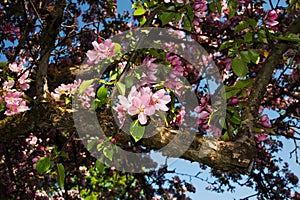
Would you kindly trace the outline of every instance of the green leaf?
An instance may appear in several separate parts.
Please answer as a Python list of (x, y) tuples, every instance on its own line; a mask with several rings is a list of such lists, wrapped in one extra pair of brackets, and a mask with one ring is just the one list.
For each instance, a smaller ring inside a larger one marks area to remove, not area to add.
[(209, 8), (211, 12), (215, 12), (216, 11), (216, 7), (214, 3), (213, 2), (209, 4)]
[(60, 188), (63, 189), (64, 185), (65, 177), (65, 170), (64, 166), (60, 163), (58, 163), (57, 166), (57, 181)]
[(250, 26), (254, 28), (257, 26), (257, 23), (255, 19), (250, 18), (248, 20), (247, 18), (247, 22), (251, 25)]
[(236, 33), (241, 31), (249, 27), (249, 25), (246, 21), (243, 21), (239, 22), (239, 23), (235, 28), (234, 32)]
[(121, 53), (121, 45), (118, 43), (113, 43), (114, 45), (114, 53), (117, 54)]
[(259, 55), (260, 54), (255, 51), (256, 50), (250, 49), (249, 52), (249, 56), (252, 62), (256, 64), (258, 64), (260, 59)]
[(78, 92), (79, 90), (79, 94), (83, 94), (83, 93), (94, 81), (94, 79), (89, 80), (83, 81), (79, 87)]
[(126, 88), (131, 88), (132, 84), (133, 86), (134, 77), (132, 76), (128, 76), (127, 78), (126, 76), (125, 83)]
[(133, 15), (135, 16), (139, 16), (142, 15), (146, 13), (146, 10), (143, 8), (138, 8), (134, 11)]
[(248, 68), (246, 64), (239, 58), (237, 58), (237, 57), (233, 59), (231, 65), (233, 72), (238, 76), (243, 78), (244, 77), (245, 77), (248, 72)]
[(235, 89), (231, 90), (230, 89), (227, 93), (226, 91), (226, 99), (228, 99), (232, 97), (237, 95), (240, 91), (240, 89)]
[(173, 12), (163, 12), (159, 15), (159, 19), (160, 19), (162, 23), (162, 27), (163, 26), (167, 24), (172, 20), (175, 15), (175, 13)]
[(183, 18), (184, 22), (184, 29), (188, 31), (191, 31), (192, 27), (192, 24), (188, 16), (186, 15), (185, 14)]
[(86, 200), (97, 200), (97, 196), (96, 196), (92, 194), (91, 195), (84, 198)]
[(241, 118), (239, 114), (232, 108), (227, 107), (227, 112), (228, 110), (227, 115), (229, 117), (227, 117), (230, 122), (237, 125), (240, 125), (241, 121)]
[(95, 165), (97, 169), (98, 169), (100, 173), (103, 173), (104, 171), (105, 166), (104, 166), (103, 162), (100, 161), (102, 160), (97, 159)]
[(106, 85), (104, 85), (100, 87), (97, 92), (97, 98), (101, 100), (106, 100), (107, 99), (108, 91), (108, 89), (104, 86)]
[(51, 165), (50, 161), (50, 157), (42, 157), (37, 161), (36, 166), (36, 168), (37, 172), (41, 175), (43, 174), (50, 169), (50, 165)]
[(286, 36), (279, 36), (278, 39), (281, 40), (291, 42), (299, 43), (300, 41), (300, 39), (298, 35), (290, 33), (291, 34), (289, 34)]
[(234, 87), (242, 89), (244, 88), (248, 88), (251, 87), (254, 81), (253, 79), (248, 79), (244, 80), (240, 80), (237, 82), (236, 83), (234, 86)]
[(130, 133), (132, 137), (133, 137), (136, 142), (140, 140), (143, 136), (145, 131), (145, 126), (140, 125), (139, 121), (137, 120), (136, 120), (132, 122), (130, 128)]
[(143, 16), (140, 20), (140, 26), (143, 26), (146, 22), (147, 20), (145, 16)]
[(251, 60), (248, 54), (248, 51), (241, 51), (240, 54), (243, 61), (243, 62), (248, 63), (252, 62), (251, 61)]
[(228, 5), (229, 10), (230, 14), (229, 13), (229, 18), (232, 18), (234, 15), (235, 17), (236, 11), (237, 0), (229, 0)]
[(123, 83), (119, 81), (119, 83), (118, 81), (116, 85), (118, 90), (120, 94), (124, 96), (125, 94), (126, 88), (124, 83), (123, 85)]
[(223, 42), (220, 47), (218, 51), (220, 52), (221, 51), (228, 48), (233, 46), (234, 41), (233, 40), (230, 40)]
[(222, 117), (219, 119), (219, 123), (223, 129), (224, 128), (226, 131), (227, 127), (225, 122), (225, 118), (223, 117)]
[(247, 31), (244, 37), (244, 41), (245, 43), (249, 43), (252, 42), (253, 37), (252, 39), (253, 36), (252, 33), (253, 35), (252, 31), (248, 31), (248, 33)]
[(90, 151), (93, 147), (97, 141), (98, 140), (94, 140), (90, 141), (87, 145), (87, 150)]
[(268, 44), (268, 42), (265, 30), (260, 30), (258, 33), (258, 41), (262, 42), (266, 44)]
[(220, 138), (224, 141), (229, 141), (230, 139), (228, 132), (226, 130), (225, 134)]
[(143, 7), (142, 6), (142, 2), (141, 1), (137, 1), (132, 4), (132, 9), (139, 8)]
[(112, 148), (105, 147), (103, 150), (104, 156), (110, 160), (111, 162), (113, 157), (114, 152)]

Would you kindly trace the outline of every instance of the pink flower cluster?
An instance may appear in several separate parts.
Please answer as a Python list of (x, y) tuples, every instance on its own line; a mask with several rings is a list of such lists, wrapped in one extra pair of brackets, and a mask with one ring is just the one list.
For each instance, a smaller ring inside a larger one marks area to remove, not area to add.
[(166, 106), (171, 100), (171, 96), (167, 95), (165, 90), (161, 89), (155, 92), (154, 92), (148, 87), (142, 87), (138, 90), (134, 85), (130, 91), (127, 98), (121, 95), (118, 96), (119, 104), (114, 108), (118, 113), (118, 118), (122, 126), (124, 125), (126, 113), (132, 116), (137, 115), (139, 122), (143, 125), (147, 123), (148, 117), (154, 115), (156, 111), (168, 111), (168, 107)]
[[(30, 87), (29, 82), (30, 84), (30, 80), (28, 79), (29, 73), (29, 71), (23, 72), (25, 69), (24, 65), (25, 65), (27, 61), (24, 59), (22, 59), (20, 63), (17, 63), (15, 62), (11, 64), (9, 64), (9, 70), (13, 72), (18, 74), (16, 75), (21, 76), (18, 79), (18, 85), (21, 90), (24, 91), (28, 90)], [(5, 82), (4, 85), (10, 85), (10, 86), (12, 85)]]
[(113, 40), (107, 39), (109, 40), (105, 40), (104, 43), (100, 43), (100, 44), (97, 42), (96, 41), (92, 42), (94, 49), (92, 50), (87, 51), (86, 56), (87, 54), (88, 59), (87, 63), (90, 65), (96, 64), (100, 62), (100, 61), (105, 59), (114, 55), (114, 50), (115, 46), (112, 41)]
[(212, 133), (219, 136), (221, 135), (221, 131), (219, 127), (215, 127), (211, 125), (208, 124), (209, 118), (213, 110), (211, 106), (211, 105), (208, 104), (209, 98), (210, 100), (210, 96), (208, 93), (207, 95), (201, 98), (200, 101), (200, 105), (195, 108), (194, 111), (197, 113), (198, 121), (197, 123), (199, 124), (200, 131), (203, 131), (205, 133)]
[(193, 20), (194, 26), (199, 26), (201, 21), (203, 20), (201, 19), (205, 17), (205, 11), (206, 11), (208, 7), (207, 8), (207, 4), (206, 0), (195, 0), (194, 5), (194, 22)]
[(264, 17), (264, 22), (267, 26), (271, 28), (279, 24), (279, 22), (275, 20), (278, 18), (278, 15), (276, 11), (274, 10), (269, 10), (266, 14), (265, 19)]
[(154, 61), (156, 60), (156, 58), (152, 58), (149, 56), (147, 56), (143, 61), (140, 67), (139, 65), (140, 70), (141, 68), (142, 74), (139, 81), (139, 86), (151, 86), (151, 84), (155, 84), (157, 79), (156, 75), (158, 66)]
[(26, 106), (26, 101), (22, 98), (21, 97), (23, 94), (23, 92), (13, 91), (9, 91), (8, 93), (7, 91), (5, 98), (4, 96), (4, 100), (6, 104), (6, 108), (7, 108), (5, 112), (6, 115), (12, 115), (17, 113), (26, 111), (28, 110), (28, 106)]
[[(11, 64), (9, 64), (9, 70), (12, 72), (17, 74), (17, 76), (20, 76), (16, 84), (15, 80), (11, 80), (5, 81), (2, 85), (4, 102), (6, 105), (5, 115), (11, 115), (26, 111), (29, 109), (26, 105), (26, 101), (22, 97), (24, 93), (23, 91), (29, 90), (30, 86), (30, 84), (29, 86), (30, 81), (28, 78), (29, 74), (29, 70), (24, 73), (25, 68), (24, 66), (27, 61), (24, 59), (20, 59), (22, 60), (18, 63), (15, 62)], [(16, 85), (17, 89), (14, 88)]]
[(165, 81), (164, 86), (174, 91), (177, 95), (181, 95), (183, 91), (182, 90), (184, 87), (179, 77), (182, 77), (183, 75), (184, 69), (182, 65), (182, 63), (179, 57), (175, 55), (171, 56), (170, 54), (166, 54), (166, 60), (170, 62), (173, 68), (172, 67), (172, 71), (169, 76)]
[[(82, 82), (81, 80), (77, 81), (76, 79), (73, 83), (67, 84), (62, 84), (52, 92), (51, 91), (51, 96), (57, 101), (62, 102), (62, 98), (61, 100), (62, 95), (64, 95), (68, 98), (70, 98), (78, 92), (78, 89)], [(79, 97), (80, 100), (82, 100), (81, 106), (85, 108), (89, 108), (91, 105), (90, 106), (91, 97), (95, 97), (94, 85), (93, 84), (86, 88), (86, 90), (82, 93), (84, 94), (78, 94), (77, 97)]]

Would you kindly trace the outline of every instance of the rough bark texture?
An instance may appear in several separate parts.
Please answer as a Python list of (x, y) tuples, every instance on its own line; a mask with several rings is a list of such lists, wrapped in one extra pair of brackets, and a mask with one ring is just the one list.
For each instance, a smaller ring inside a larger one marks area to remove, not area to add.
[[(251, 165), (252, 161), (256, 154), (256, 150), (253, 138), (243, 137), (243, 139), (232, 142), (225, 142), (214, 138), (196, 137), (186, 152), (181, 155), (181, 158), (195, 162), (199, 162), (207, 165), (213, 168), (234, 173), (247, 173), (248, 169)], [(62, 129), (75, 132), (72, 114), (62, 110), (58, 110), (55, 102), (49, 100), (48, 102), (33, 104), (30, 111), (13, 116), (8, 117), (0, 121), (0, 130), (2, 142), (8, 142), (17, 137), (23, 137), (32, 132), (43, 130), (48, 130), (53, 128), (58, 129)], [(243, 118), (244, 123), (251, 122), (256, 118), (258, 107), (265, 92), (265, 89), (272, 75), (274, 68), (278, 63), (283, 53), (289, 48), (289, 44), (283, 43), (278, 43), (274, 48), (258, 75), (255, 82), (256, 88), (251, 93), (249, 100), (249, 109), (245, 111)], [(148, 139), (141, 140), (140, 144), (152, 149), (158, 150), (171, 142), (174, 137), (178, 134), (178, 131), (163, 128), (158, 130), (156, 135)], [(122, 135), (123, 139), (131, 139), (126, 133), (119, 132), (110, 112), (98, 113), (99, 120), (108, 130), (111, 133)], [(47, 72), (46, 67), (48, 63), (50, 50), (54, 48), (54, 44), (48, 44), (47, 50), (42, 50), (43, 53), (41, 58), (38, 75), (40, 80)], [(300, 20), (299, 18), (289, 27), (288, 31), (294, 33), (300, 32)], [(191, 138), (189, 133), (184, 133), (184, 137)], [(166, 155), (172, 156), (174, 152), (165, 152)], [(174, 146), (180, 150), (181, 144), (179, 143)], [(43, 84), (38, 86), (43, 88)], [(53, 23), (51, 27), (57, 22)], [(183, 143), (185, 138), (182, 139)]]

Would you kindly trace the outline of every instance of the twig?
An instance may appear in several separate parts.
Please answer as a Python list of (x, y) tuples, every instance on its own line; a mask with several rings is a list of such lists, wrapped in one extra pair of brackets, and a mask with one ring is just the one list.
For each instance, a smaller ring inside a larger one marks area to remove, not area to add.
[(29, 0), (30, 3), (33, 8), (34, 11), (37, 16), (38, 19), (41, 24), (43, 24), (43, 22), (40, 17), (39, 14), (36, 9), (35, 5), (33, 4), (32, 0)]

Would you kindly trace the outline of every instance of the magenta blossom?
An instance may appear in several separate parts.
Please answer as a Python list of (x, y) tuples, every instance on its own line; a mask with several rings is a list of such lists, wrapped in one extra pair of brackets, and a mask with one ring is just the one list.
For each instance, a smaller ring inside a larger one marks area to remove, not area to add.
[(276, 11), (274, 10), (269, 10), (266, 15), (264, 19), (265, 24), (270, 27), (273, 27), (279, 24), (279, 22), (275, 20), (278, 18), (278, 15)]

